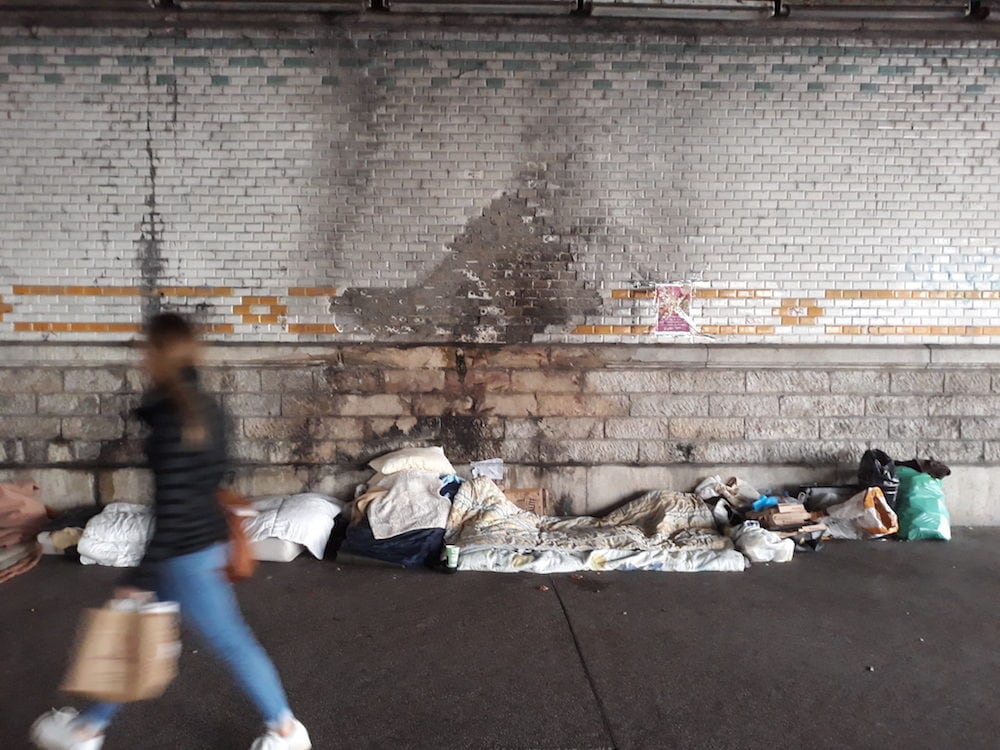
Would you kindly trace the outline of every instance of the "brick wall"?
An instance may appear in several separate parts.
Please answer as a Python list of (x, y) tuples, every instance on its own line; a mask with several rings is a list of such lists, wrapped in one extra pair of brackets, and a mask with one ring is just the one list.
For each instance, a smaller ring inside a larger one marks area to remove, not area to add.
[[(405, 445), (442, 444), (454, 463), (499, 456), (515, 467), (514, 484), (547, 486), (558, 494), (563, 512), (594, 512), (638, 490), (660, 487), (688, 489), (706, 474), (735, 472), (765, 487), (802, 482), (849, 480), (867, 446), (881, 447), (896, 457), (933, 456), (957, 467), (952, 504), (958, 521), (996, 523), (1000, 516), (990, 487), (1000, 455), (1000, 363), (984, 365), (982, 356), (921, 349), (885, 349), (860, 362), (854, 349), (779, 352), (744, 348), (591, 346), (431, 347), (400, 348), (356, 345), (306, 351), (271, 347), (217, 350), (205, 375), (207, 387), (221, 396), (233, 417), (234, 452), (242, 488), (255, 494), (313, 487), (349, 497), (355, 483), (370, 476), (363, 466), (371, 457)], [(148, 499), (137, 426), (129, 413), (141, 380), (119, 351), (93, 351), (88, 356), (122, 363), (102, 366), (36, 363), (0, 370), (0, 454), (5, 476), (41, 479), (51, 500), (60, 503)], [(31, 348), (12, 351), (7, 360), (30, 357)]]
[(1000, 122), (994, 115), (1000, 88), (997, 41), (700, 37), (580, 34), (506, 21), (494, 31), (360, 25), (294, 32), (2, 29), (0, 37), (0, 340), (123, 340), (134, 336), (143, 313), (164, 306), (197, 312), (215, 337), (229, 341), (653, 342), (657, 313), (654, 284), (674, 281), (694, 298), (665, 324), (673, 330), (689, 327), (728, 343), (997, 343), (1000, 166), (994, 155)]

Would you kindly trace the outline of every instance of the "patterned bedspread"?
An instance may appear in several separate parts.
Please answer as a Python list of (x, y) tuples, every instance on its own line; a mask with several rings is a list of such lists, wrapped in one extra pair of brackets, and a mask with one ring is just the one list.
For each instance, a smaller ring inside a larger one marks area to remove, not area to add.
[(454, 501), (447, 525), (445, 543), (460, 546), (459, 569), (464, 570), (547, 573), (593, 570), (742, 571), (747, 566), (744, 556), (733, 548), (731, 541), (717, 532), (709, 508), (696, 495), (665, 491), (650, 492), (602, 517), (544, 517), (522, 510), (509, 501), (490, 479), (478, 478), (463, 484)]

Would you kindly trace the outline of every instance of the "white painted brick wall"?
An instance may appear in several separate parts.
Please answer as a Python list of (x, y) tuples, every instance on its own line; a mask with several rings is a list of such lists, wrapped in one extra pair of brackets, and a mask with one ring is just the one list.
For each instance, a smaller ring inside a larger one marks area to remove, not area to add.
[[(994, 157), (1000, 74), (996, 42), (703, 38), (697, 42), (671, 37), (396, 29), (281, 33), (192, 32), (184, 40), (149, 37), (142, 31), (69, 31), (4, 29), (0, 33), (0, 338), (7, 340), (130, 338), (131, 329), (96, 330), (96, 324), (138, 324), (143, 309), (139, 296), (54, 292), (36, 287), (143, 287), (138, 250), (154, 226), (163, 264), (156, 287), (213, 287), (201, 293), (167, 293), (164, 302), (199, 310), (224, 339), (263, 341), (382, 338), (363, 324), (340, 334), (297, 332), (293, 325), (341, 324), (324, 294), (291, 295), (292, 287), (399, 289), (419, 285), (437, 265), (458, 262), (447, 248), (499, 193), (524, 189), (527, 164), (544, 163), (548, 189), (537, 208), (571, 243), (578, 283), (599, 291), (602, 311), (577, 322), (611, 329), (580, 335), (571, 322), (535, 336), (537, 341), (661, 341), (621, 327), (650, 325), (656, 313), (651, 300), (613, 299), (612, 291), (683, 279), (697, 281), (692, 317), (703, 330), (726, 342), (849, 343), (997, 343), (1000, 165)], [(276, 296), (275, 321), (254, 323), (235, 310), (247, 296)], [(782, 300), (811, 300), (819, 315), (788, 314)], [(758, 292), (748, 299), (722, 296), (726, 289)]]

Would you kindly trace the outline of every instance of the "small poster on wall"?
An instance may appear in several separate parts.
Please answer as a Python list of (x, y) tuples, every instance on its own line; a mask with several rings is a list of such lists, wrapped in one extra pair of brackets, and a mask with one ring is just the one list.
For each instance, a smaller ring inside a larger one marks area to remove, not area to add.
[(698, 334), (697, 329), (691, 317), (691, 304), (693, 293), (693, 288), (690, 284), (678, 283), (657, 284), (655, 291), (655, 297), (657, 316), (654, 332), (661, 335), (669, 335)]

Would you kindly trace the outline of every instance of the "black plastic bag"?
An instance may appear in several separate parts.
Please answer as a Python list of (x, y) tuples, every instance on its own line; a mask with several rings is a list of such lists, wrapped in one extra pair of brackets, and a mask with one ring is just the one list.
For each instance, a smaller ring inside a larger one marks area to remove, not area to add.
[(864, 487), (881, 487), (885, 482), (896, 483), (896, 476), (895, 463), (889, 455), (879, 449), (869, 449), (863, 455), (859, 464), (858, 475), (860, 485)]

